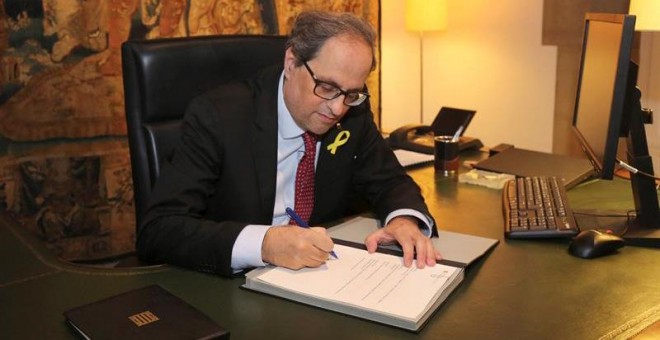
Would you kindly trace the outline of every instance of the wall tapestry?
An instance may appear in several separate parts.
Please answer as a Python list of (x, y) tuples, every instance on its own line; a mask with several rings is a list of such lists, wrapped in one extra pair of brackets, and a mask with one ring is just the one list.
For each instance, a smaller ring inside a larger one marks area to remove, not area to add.
[[(103, 261), (134, 252), (135, 224), (131, 175), (124, 111), (120, 47), (128, 39), (149, 39), (221, 34), (261, 34), (286, 35), (295, 16), (302, 10), (311, 8), (335, 11), (351, 11), (366, 18), (379, 29), (379, 2), (375, 0), (51, 0), (0, 0), (0, 209), (11, 214), (36, 237), (41, 239), (63, 260), (83, 262)], [(367, 81), (372, 93), (372, 106), (377, 117), (379, 113), (379, 69)]]

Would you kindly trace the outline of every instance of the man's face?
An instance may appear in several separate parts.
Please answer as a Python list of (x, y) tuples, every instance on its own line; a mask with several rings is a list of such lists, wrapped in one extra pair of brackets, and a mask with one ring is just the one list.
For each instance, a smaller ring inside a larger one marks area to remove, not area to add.
[[(285, 103), (291, 113), (294, 120), (302, 129), (321, 135), (325, 133), (338, 122), (346, 113), (350, 107), (344, 104), (344, 94), (332, 100), (326, 100), (315, 95), (313, 91), (315, 84), (314, 80), (304, 65), (295, 66), (297, 60), (289, 48), (285, 53), (284, 70), (286, 79), (283, 90)], [(317, 57), (308, 61), (307, 64), (318, 80), (334, 85), (344, 91), (351, 91), (362, 90), (367, 77), (371, 71), (372, 55), (370, 46), (360, 39), (345, 35), (328, 39), (319, 51)]]

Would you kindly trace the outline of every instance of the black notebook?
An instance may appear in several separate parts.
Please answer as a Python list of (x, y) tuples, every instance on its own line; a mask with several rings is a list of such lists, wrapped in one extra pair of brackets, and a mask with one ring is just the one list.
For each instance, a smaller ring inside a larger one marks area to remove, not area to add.
[(477, 169), (501, 173), (507, 173), (521, 177), (540, 176), (554, 176), (563, 180), (564, 186), (568, 189), (591, 177), (594, 173), (593, 167), (587, 159), (554, 154), (516, 148), (510, 148), (494, 155), (474, 165)]
[(230, 334), (201, 312), (195, 308), (158, 285), (153, 285), (111, 297), (63, 312), (67, 322), (78, 335), (86, 339), (119, 339), (123, 340), (136, 339), (229, 339)]

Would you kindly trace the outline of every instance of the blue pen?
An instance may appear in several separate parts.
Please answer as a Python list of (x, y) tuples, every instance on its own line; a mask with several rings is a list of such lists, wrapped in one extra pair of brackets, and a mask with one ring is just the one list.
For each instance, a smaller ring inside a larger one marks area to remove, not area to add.
[[(310, 226), (292, 209), (288, 207), (285, 210), (286, 212), (298, 225), (299, 226), (303, 228), (310, 228)], [(330, 255), (337, 259), (338, 259), (338, 257), (333, 250), (329, 251)]]

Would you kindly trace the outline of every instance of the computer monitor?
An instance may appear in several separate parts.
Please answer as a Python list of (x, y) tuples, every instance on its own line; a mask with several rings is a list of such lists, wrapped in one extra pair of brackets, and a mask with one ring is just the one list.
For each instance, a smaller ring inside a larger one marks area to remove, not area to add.
[[(634, 36), (635, 16), (619, 14), (587, 13), (585, 21), (581, 60), (572, 127), (582, 147), (600, 178), (612, 180), (618, 162), (617, 153), (620, 138), (626, 138), (628, 164), (640, 172), (631, 173), (631, 184), (635, 206), (632, 216), (607, 227), (625, 238), (628, 244), (634, 245), (660, 247), (660, 231), (658, 199), (653, 173), (652, 161), (649, 155), (644, 126), (646, 115), (640, 104), (641, 93), (636, 86), (638, 66), (630, 60)], [(595, 225), (590, 227), (598, 228), (603, 226)]]

